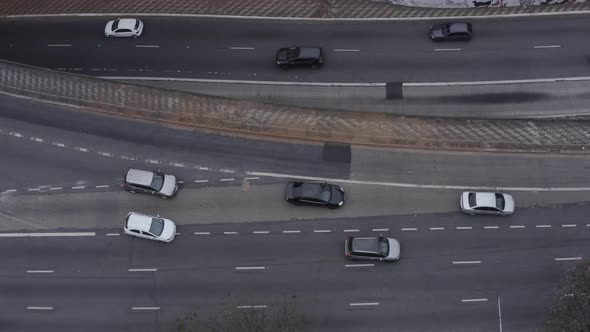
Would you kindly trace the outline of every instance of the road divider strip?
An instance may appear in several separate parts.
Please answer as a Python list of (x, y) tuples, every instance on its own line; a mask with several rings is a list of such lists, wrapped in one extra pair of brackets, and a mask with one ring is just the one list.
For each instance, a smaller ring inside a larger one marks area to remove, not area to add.
[(91, 237), (96, 236), (96, 232), (79, 232), (63, 233), (49, 232), (45, 233), (44, 232), (40, 233), (0, 233), (0, 237)]

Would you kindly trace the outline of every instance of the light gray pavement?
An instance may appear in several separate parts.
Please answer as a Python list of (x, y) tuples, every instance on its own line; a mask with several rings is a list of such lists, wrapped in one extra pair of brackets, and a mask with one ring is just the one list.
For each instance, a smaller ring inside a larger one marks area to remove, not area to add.
[(580, 80), (563, 82), (521, 83), (503, 83), (477, 85), (467, 82), (461, 85), (454, 83), (411, 84), (405, 83), (403, 87), (403, 99), (387, 100), (385, 83), (361, 84), (355, 86), (332, 84), (296, 83), (278, 85), (274, 82), (264, 83), (247, 83), (185, 82), (172, 80), (163, 80), (125, 79), (117, 78), (118, 81), (216, 96), (248, 100), (265, 103), (332, 110), (371, 112), (380, 112), (398, 115), (415, 116), (494, 119), (579, 117), (590, 115), (590, 80)]

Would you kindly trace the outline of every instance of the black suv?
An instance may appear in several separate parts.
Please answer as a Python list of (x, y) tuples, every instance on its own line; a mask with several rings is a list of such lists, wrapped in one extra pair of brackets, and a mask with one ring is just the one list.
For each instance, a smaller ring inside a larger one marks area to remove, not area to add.
[(435, 41), (458, 40), (462, 40), (469, 41), (472, 37), (473, 33), (471, 23), (466, 23), (450, 22), (441, 24), (433, 25), (430, 30), (430, 35), (431, 39)]
[(289, 182), (286, 187), (285, 196), (286, 201), (291, 202), (297, 205), (307, 204), (314, 205), (326, 206), (330, 208), (336, 208), (341, 207), (344, 203), (344, 192), (343, 188), (337, 185), (327, 183), (305, 182)]
[(296, 66), (305, 65), (310, 66), (315, 69), (320, 67), (324, 61), (324, 53), (322, 48), (316, 47), (305, 47), (293, 46), (295, 47), (283, 48), (279, 49), (276, 55), (276, 63), (284, 69), (288, 68), (292, 66)]

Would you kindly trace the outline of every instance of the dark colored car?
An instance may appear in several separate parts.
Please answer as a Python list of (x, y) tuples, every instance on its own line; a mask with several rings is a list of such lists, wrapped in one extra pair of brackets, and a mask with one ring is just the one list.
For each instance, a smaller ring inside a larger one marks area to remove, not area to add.
[(336, 208), (341, 207), (344, 203), (344, 190), (339, 186), (326, 183), (304, 182), (289, 182), (286, 187), (285, 196), (286, 201), (299, 205), (305, 204), (326, 206), (330, 208)]
[(279, 49), (276, 55), (276, 62), (280, 67), (285, 69), (294, 66), (310, 66), (313, 68), (319, 68), (323, 64), (324, 60), (324, 53), (322, 48), (316, 47), (304, 47), (294, 46), (296, 47), (283, 48)]
[(470, 23), (449, 22), (447, 23), (439, 24), (431, 26), (430, 32), (430, 36), (432, 40), (436, 41), (457, 40), (462, 40), (469, 41), (472, 37), (472, 27)]
[(383, 237), (381, 234), (379, 237), (348, 237), (345, 241), (345, 256), (354, 260), (369, 260), (392, 261), (397, 261), (400, 257), (400, 244), (396, 239)]

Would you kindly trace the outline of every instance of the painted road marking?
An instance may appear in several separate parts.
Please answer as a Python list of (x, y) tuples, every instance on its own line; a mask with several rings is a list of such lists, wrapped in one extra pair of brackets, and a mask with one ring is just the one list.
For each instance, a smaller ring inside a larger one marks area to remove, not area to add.
[(70, 47), (73, 45), (71, 44), (49, 44), (46, 46), (51, 47)]
[(47, 274), (54, 273), (54, 271), (52, 270), (27, 270), (26, 273), (33, 274)]
[(236, 307), (236, 308), (241, 309), (262, 309), (267, 308), (267, 305), (241, 305)]
[(499, 229), (499, 226), (484, 226), (484, 229)]
[(523, 229), (526, 227), (523, 225), (510, 225), (512, 226), (508, 226), (512, 229)]
[(577, 225), (575, 224), (563, 224), (561, 225), (564, 229), (565, 228), (577, 227)]
[(458, 230), (470, 230), (473, 228), (470, 226), (460, 226), (455, 228)]
[(444, 230), (446, 228), (442, 227), (430, 227), (432, 228), (428, 228), (432, 231)]
[(239, 47), (230, 47), (230, 49), (235, 50), (253, 50), (256, 48), (252, 47), (241, 47), (237, 46)]
[(209, 181), (207, 180), (194, 180), (194, 183), (206, 183)]
[(360, 49), (333, 49), (334, 52), (360, 52)]
[(71, 188), (77, 190), (81, 189), (85, 189), (87, 187), (85, 186), (75, 186)]
[(263, 266), (253, 266), (251, 267), (235, 267), (236, 270), (264, 270), (267, 268)]
[(157, 45), (136, 45), (136, 48), (158, 48), (161, 46)]
[(54, 307), (44, 306), (27, 306), (26, 309), (29, 310), (53, 310)]
[(233, 181), (234, 181), (234, 178), (223, 178), (219, 180), (222, 182)]
[(562, 46), (560, 45), (536, 45), (538, 46), (533, 46), (534, 49), (538, 49), (553, 48), (559, 48)]
[(549, 225), (543, 224), (545, 225), (537, 225), (534, 227), (539, 228), (550, 228), (553, 226)]
[(240, 233), (238, 232), (228, 231), (230, 232), (223, 232), (224, 235), (237, 235)]
[(387, 228), (375, 228), (377, 229), (372, 229), (372, 231), (377, 232), (386, 232), (390, 230)]
[(329, 233), (333, 231), (331, 230), (327, 230), (328, 229), (324, 230), (315, 230), (312, 232), (317, 233)]
[(564, 257), (562, 258), (556, 258), (553, 260), (558, 261), (567, 261), (576, 260), (580, 260), (583, 258), (579, 257)]
[(342, 231), (344, 232), (359, 232), (359, 229), (346, 229), (344, 230)]
[(83, 237), (94, 236), (97, 234), (94, 232), (72, 232), (70, 233), (0, 233), (0, 237)]
[(282, 233), (288, 234), (301, 233), (301, 231), (299, 230), (283, 230)]
[(253, 231), (253, 234), (268, 234), (271, 232), (267, 231)]
[(461, 48), (442, 48), (440, 49), (434, 49), (434, 51), (444, 52), (449, 51), (461, 51)]
[(147, 310), (160, 310), (160, 307), (131, 307), (132, 310), (141, 310), (139, 311), (144, 310), (144, 311)]
[(362, 303), (349, 303), (349, 306), (377, 306), (381, 304), (378, 302), (364, 302)]
[(401, 228), (402, 231), (416, 231), (419, 229), (417, 228)]
[(245, 177), (245, 180), (251, 181), (252, 180), (257, 180), (261, 178), (259, 177)]
[(344, 266), (348, 268), (351, 267), (372, 267), (375, 265), (373, 264), (347, 264)]
[(128, 269), (128, 272), (157, 272), (157, 269), (155, 268), (131, 268), (133, 269)]
[(110, 187), (110, 185), (96, 185), (95, 188), (106, 188)]
[(208, 232), (194, 232), (194, 235), (209, 235), (212, 233)]
[(471, 302), (486, 302), (489, 300), (486, 298), (474, 298), (470, 299), (463, 299), (460, 301), (466, 303)]
[(452, 264), (458, 265), (465, 264), (481, 264), (481, 261), (453, 261)]
[(120, 234), (118, 233), (107, 233), (106, 236), (120, 236)]

